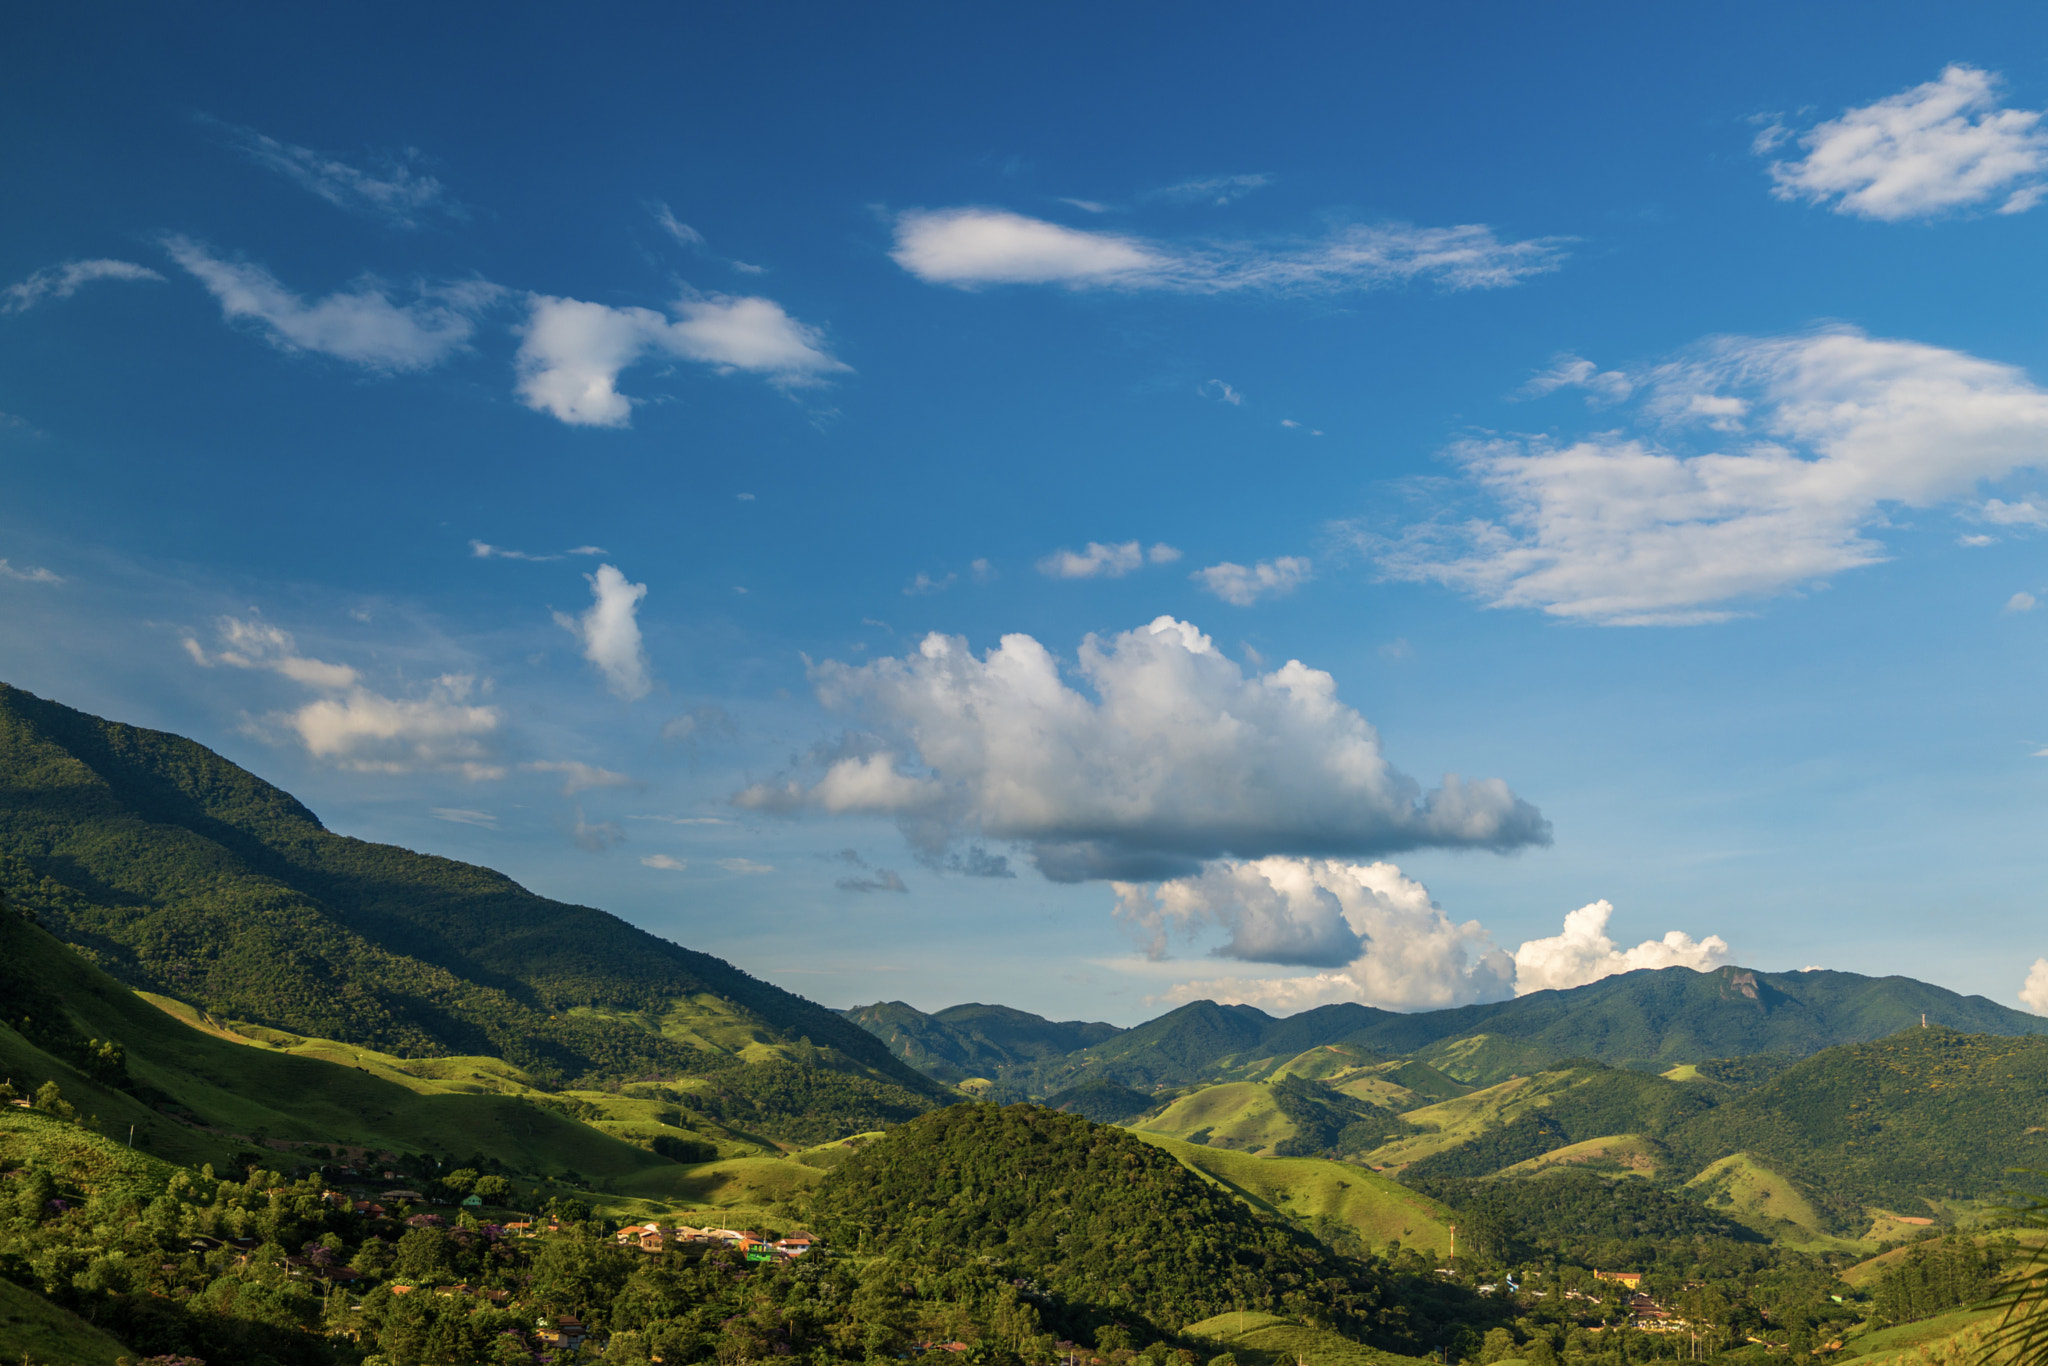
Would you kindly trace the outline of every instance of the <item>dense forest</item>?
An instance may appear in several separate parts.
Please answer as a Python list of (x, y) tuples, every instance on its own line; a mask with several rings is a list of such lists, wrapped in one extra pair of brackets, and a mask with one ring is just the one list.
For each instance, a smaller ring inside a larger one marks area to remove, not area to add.
[(814, 1197), (813, 1219), (838, 1245), (910, 1261), (1002, 1267), (1043, 1287), (1053, 1299), (1069, 1337), (1108, 1322), (1127, 1322), (1164, 1337), (1191, 1322), (1237, 1308), (1290, 1314), (1369, 1336), (1399, 1334), (1402, 1325), (1390, 1320), (1385, 1278), (1371, 1266), (1341, 1259), (1296, 1227), (1263, 1219), (1165, 1154), (1120, 1130), (1030, 1105), (967, 1104), (912, 1120), (836, 1169)]

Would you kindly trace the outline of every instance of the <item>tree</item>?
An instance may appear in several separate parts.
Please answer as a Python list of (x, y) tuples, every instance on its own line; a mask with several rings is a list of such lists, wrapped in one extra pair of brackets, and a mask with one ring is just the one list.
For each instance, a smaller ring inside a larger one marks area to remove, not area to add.
[(35, 1092), (34, 1107), (63, 1120), (75, 1122), (77, 1115), (75, 1107), (63, 1099), (60, 1089), (54, 1080), (45, 1083)]

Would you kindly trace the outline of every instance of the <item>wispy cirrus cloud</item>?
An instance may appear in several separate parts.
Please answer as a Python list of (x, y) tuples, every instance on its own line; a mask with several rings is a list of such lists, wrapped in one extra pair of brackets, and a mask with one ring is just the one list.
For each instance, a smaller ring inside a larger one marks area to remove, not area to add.
[[(1952, 350), (1838, 327), (1781, 337), (1712, 339), (1686, 354), (1626, 376), (1636, 404), (1631, 424), (1573, 439), (1483, 439), (1460, 444), (1449, 453), (1464, 474), (1463, 495), (1446, 501), (1435, 517), (1391, 537), (1349, 528), (1388, 578), (1443, 583), (1495, 607), (1533, 608), (1565, 619), (1613, 625), (1681, 625), (1725, 620), (1768, 598), (1889, 557), (1876, 537), (1890, 509), (1959, 505), (1970, 515), (2014, 525), (2033, 524), (2025, 503), (1975, 504), (1979, 488), (2026, 469), (2048, 468), (2048, 394), (2017, 368)], [(1620, 388), (1593, 369), (1579, 382)]]
[(1799, 133), (1775, 122), (1758, 135), (1753, 150), (1765, 156), (1791, 141), (1807, 152), (1796, 160), (1773, 161), (1769, 168), (1776, 198), (1828, 205), (1836, 213), (1892, 222), (1925, 217), (1997, 201), (1996, 213), (2013, 214), (2033, 208), (2048, 191), (2048, 131), (2042, 128), (2043, 111), (2002, 108), (1997, 75), (1965, 64), (1951, 64), (1935, 80), (1854, 109)]
[(595, 788), (634, 788), (642, 785), (629, 775), (578, 761), (531, 761), (519, 765), (523, 771), (561, 774), (564, 780), (560, 791), (562, 796), (570, 796)]
[(76, 260), (37, 270), (24, 279), (0, 290), (0, 315), (22, 313), (45, 301), (68, 299), (87, 283), (106, 280), (125, 281), (163, 281), (165, 277), (156, 271), (136, 263), (113, 259), (100, 258)]
[(475, 331), (477, 316), (503, 296), (502, 289), (478, 280), (420, 289), (411, 302), (394, 302), (393, 291), (383, 283), (366, 277), (351, 288), (311, 301), (289, 289), (261, 265), (222, 259), (194, 240), (174, 234), (163, 243), (172, 257), (214, 296), (228, 322), (249, 324), (280, 350), (324, 354), (374, 371), (399, 372), (429, 369), (465, 348)]
[(686, 298), (673, 306), (674, 317), (641, 306), (620, 308), (572, 299), (533, 295), (516, 362), (518, 398), (528, 407), (577, 426), (622, 427), (629, 425), (634, 400), (616, 388), (621, 372), (651, 355), (704, 363), (720, 373), (754, 373), (785, 389), (811, 385), (852, 369), (826, 351), (822, 331), (789, 316), (775, 300), (717, 295)]
[(1427, 281), (1449, 290), (1505, 287), (1561, 267), (1567, 238), (1503, 241), (1484, 224), (1431, 228), (1399, 223), (1340, 226), (1318, 238), (1267, 242), (1172, 243), (1121, 233), (1070, 227), (996, 208), (965, 207), (904, 212), (895, 219), (893, 260), (924, 282), (969, 289), (998, 285), (1053, 285), (1066, 288), (1195, 293), (1262, 292), (1284, 294), (1339, 293)]
[(691, 225), (678, 219), (667, 204), (657, 201), (648, 206), (649, 211), (661, 228), (679, 245), (689, 247), (742, 273), (756, 275), (766, 273), (764, 267), (733, 259), (720, 257), (711, 252), (708, 242), (703, 233)]
[(277, 139), (249, 128), (207, 120), (225, 133), (232, 144), (254, 163), (279, 174), (333, 206), (403, 228), (417, 228), (429, 217), (467, 218), (467, 211), (437, 178), (419, 169), (425, 158), (418, 149), (408, 148), (395, 152), (369, 154), (369, 169), (325, 153)]
[(63, 577), (44, 567), (38, 566), (15, 567), (8, 559), (0, 558), (0, 578), (21, 582), (55, 585), (65, 582)]
[(1273, 182), (1274, 177), (1264, 173), (1254, 173), (1193, 178), (1147, 193), (1144, 198), (1184, 203), (1205, 203), (1219, 207), (1226, 206)]

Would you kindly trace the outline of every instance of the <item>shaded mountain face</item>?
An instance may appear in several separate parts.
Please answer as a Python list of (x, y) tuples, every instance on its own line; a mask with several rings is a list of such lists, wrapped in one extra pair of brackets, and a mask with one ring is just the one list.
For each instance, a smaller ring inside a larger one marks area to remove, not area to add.
[(502, 1057), (535, 1074), (565, 1078), (700, 1073), (736, 1064), (713, 1030), (688, 1025), (705, 1017), (784, 1045), (799, 1063), (848, 1071), (936, 1097), (944, 1092), (838, 1014), (750, 976), (721, 960), (660, 939), (602, 911), (541, 898), (491, 869), (333, 834), (298, 800), (191, 740), (106, 721), (0, 684), (0, 891), (127, 985), (180, 998), (220, 1015), (406, 1055), (481, 1054)]

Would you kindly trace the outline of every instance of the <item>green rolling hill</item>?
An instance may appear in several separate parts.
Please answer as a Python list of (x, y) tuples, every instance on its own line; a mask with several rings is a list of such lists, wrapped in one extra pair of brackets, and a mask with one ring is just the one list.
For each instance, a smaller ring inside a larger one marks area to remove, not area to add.
[[(137, 1151), (184, 1166), (212, 1162), (226, 1170), (256, 1139), (492, 1158), (514, 1171), (540, 1176), (574, 1172), (586, 1181), (611, 1182), (673, 1163), (543, 1103), (550, 1097), (509, 1094), (465, 1094), (427, 1084), (408, 1086), (381, 1069), (313, 1057), (196, 1028), (130, 991), (19, 914), (0, 913), (0, 995), (11, 1018), (0, 1024), (0, 1073), (23, 1091), (52, 1080), (83, 1117), (98, 1119), (101, 1132), (124, 1139), (133, 1125)], [(91, 1041), (115, 1041), (122, 1052), (117, 1063), (95, 1055)]]
[(551, 901), (488, 869), (334, 834), (291, 796), (188, 739), (105, 721), (0, 684), (0, 892), (126, 985), (190, 1003), (212, 1016), (375, 1049), (399, 1057), (492, 1056), (552, 1084), (627, 1076), (716, 1077), (726, 1090), (748, 1090), (744, 1068), (761, 1061), (842, 1075), (873, 1090), (871, 1108), (917, 1107), (950, 1097), (947, 1089), (901, 1062), (875, 1036), (834, 1013), (708, 956), (652, 936), (603, 911)]

